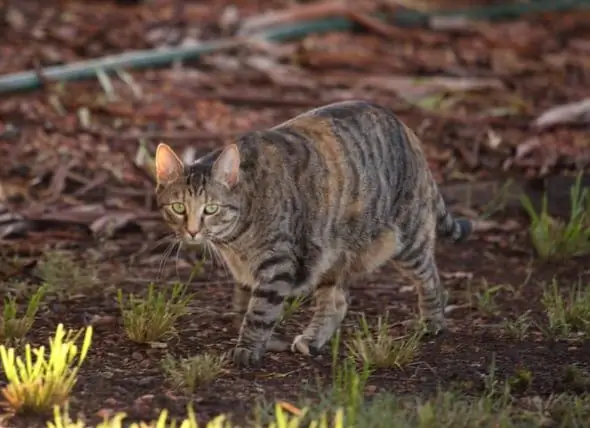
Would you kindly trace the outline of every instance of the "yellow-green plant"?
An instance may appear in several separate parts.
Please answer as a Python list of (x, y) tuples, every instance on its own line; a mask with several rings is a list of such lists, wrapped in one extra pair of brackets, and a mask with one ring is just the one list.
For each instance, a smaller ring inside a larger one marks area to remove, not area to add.
[(182, 284), (174, 284), (169, 297), (165, 291), (156, 291), (153, 283), (148, 285), (148, 293), (146, 298), (137, 297), (130, 293), (127, 302), (124, 302), (122, 290), (118, 289), (118, 299), (123, 319), (123, 324), (128, 337), (132, 340), (139, 343), (147, 343), (156, 341), (174, 332), (174, 324), (178, 318), (187, 313), (187, 305), (193, 295), (186, 295), (186, 286)]
[[(128, 416), (122, 412), (118, 413), (111, 417), (104, 420), (95, 427), (98, 428), (122, 428), (126, 426), (130, 428), (197, 428), (199, 427), (194, 410), (189, 405), (187, 409), (188, 416), (178, 424), (175, 420), (168, 421), (168, 409), (162, 410), (157, 420), (150, 422), (134, 422), (130, 424), (124, 420)], [(54, 420), (47, 423), (47, 428), (86, 428), (82, 421), (72, 422), (68, 414), (68, 408), (66, 404), (62, 409), (56, 405), (54, 409)], [(220, 415), (208, 422), (205, 428), (231, 428), (231, 425), (227, 419), (227, 415)]]
[(333, 417), (329, 417), (327, 412), (324, 412), (316, 419), (309, 421), (306, 417), (308, 409), (302, 409), (297, 414), (293, 415), (288, 414), (278, 402), (275, 406), (274, 420), (269, 423), (268, 428), (330, 428), (344, 428), (344, 410), (341, 408), (337, 408), (334, 413)]
[(4, 306), (2, 316), (0, 319), (0, 342), (7, 342), (22, 339), (29, 331), (33, 324), (35, 316), (39, 308), (39, 304), (46, 290), (46, 286), (42, 286), (31, 296), (24, 315), (20, 317), (18, 315), (18, 306), (16, 296), (9, 296), (4, 299)]
[[(174, 421), (168, 422), (168, 412), (165, 408), (160, 414), (157, 420), (147, 424), (143, 422), (135, 423), (130, 424), (130, 428), (177, 428), (177, 423)], [(189, 405), (188, 410), (188, 417), (181, 422), (178, 428), (197, 428), (199, 427), (194, 410)], [(227, 419), (227, 415), (220, 415), (207, 423), (206, 428), (231, 428), (231, 424)], [(118, 427), (111, 427), (114, 428), (120, 428)]]
[(67, 403), (63, 408), (57, 405), (54, 406), (53, 411), (54, 416), (52, 421), (47, 421), (47, 428), (85, 428), (85, 425), (83, 421), (78, 420), (74, 422), (71, 418), (69, 414), (69, 409)]
[(58, 324), (54, 337), (49, 340), (49, 356), (46, 356), (46, 350), (44, 346), (32, 349), (30, 344), (26, 344), (24, 357), (16, 356), (14, 348), (7, 348), (3, 345), (0, 346), (0, 357), (8, 384), (1, 391), (7, 402), (16, 413), (26, 412), (43, 413), (51, 411), (54, 405), (60, 405), (67, 401), (69, 395), (76, 382), (79, 369), (85, 359), (91, 343), (92, 335), (92, 326), (87, 327), (81, 347), (78, 347), (75, 343), (79, 336), (81, 331), (76, 334), (71, 330), (66, 333), (62, 324)]
[(585, 254), (590, 252), (590, 194), (587, 188), (581, 188), (581, 172), (577, 178), (575, 184), (570, 190), (571, 212), (567, 223), (554, 218), (548, 214), (546, 193), (543, 197), (540, 213), (536, 212), (530, 199), (525, 195), (521, 196), (521, 201), (531, 220), (530, 234), (533, 245), (539, 257), (543, 260), (561, 260)]

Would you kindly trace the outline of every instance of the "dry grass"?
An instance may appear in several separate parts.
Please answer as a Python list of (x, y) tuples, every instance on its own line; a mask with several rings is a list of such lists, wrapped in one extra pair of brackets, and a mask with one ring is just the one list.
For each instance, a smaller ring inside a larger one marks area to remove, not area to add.
[(377, 326), (372, 332), (364, 315), (360, 319), (360, 328), (354, 332), (353, 338), (347, 345), (350, 353), (358, 360), (363, 361), (373, 367), (380, 368), (387, 368), (400, 367), (412, 361), (418, 349), (421, 336), (421, 331), (417, 330), (406, 336), (396, 338), (392, 337), (389, 331), (390, 327), (386, 317), (379, 317), (377, 321)]
[(188, 394), (193, 393), (199, 386), (210, 382), (216, 378), (222, 371), (226, 362), (223, 356), (218, 356), (213, 354), (206, 353), (187, 358), (177, 359), (169, 355), (162, 362), (163, 367), (172, 385)]

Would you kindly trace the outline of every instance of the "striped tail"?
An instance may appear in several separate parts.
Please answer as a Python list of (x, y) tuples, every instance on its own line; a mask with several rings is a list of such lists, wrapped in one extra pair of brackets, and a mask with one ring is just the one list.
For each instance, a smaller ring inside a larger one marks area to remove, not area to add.
[(466, 218), (456, 218), (448, 211), (441, 194), (439, 193), (436, 205), (437, 223), (437, 232), (440, 237), (450, 237), (455, 242), (459, 242), (463, 241), (471, 234), (473, 229), (472, 222)]

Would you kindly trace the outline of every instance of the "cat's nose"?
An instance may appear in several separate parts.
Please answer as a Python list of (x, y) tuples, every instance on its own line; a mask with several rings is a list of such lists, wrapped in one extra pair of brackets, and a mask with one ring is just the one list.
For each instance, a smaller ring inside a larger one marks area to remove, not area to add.
[(200, 228), (199, 230), (187, 229), (187, 233), (193, 238), (200, 233)]

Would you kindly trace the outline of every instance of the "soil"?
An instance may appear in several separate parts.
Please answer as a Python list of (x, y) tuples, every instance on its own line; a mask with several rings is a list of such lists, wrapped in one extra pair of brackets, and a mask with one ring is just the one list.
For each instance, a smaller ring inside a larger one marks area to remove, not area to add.
[[(519, 182), (548, 175), (563, 175), (574, 166), (584, 167), (589, 156), (587, 126), (571, 124), (540, 131), (528, 127), (531, 120), (550, 107), (590, 96), (590, 16), (587, 12), (541, 14), (503, 23), (481, 25), (471, 31), (410, 30), (403, 44), (369, 32), (327, 34), (268, 49), (279, 70), (298, 52), (306, 57), (291, 79), (243, 65), (258, 52), (248, 50), (212, 55), (196, 62), (155, 70), (128, 71), (142, 94), (136, 98), (128, 85), (112, 79), (118, 99), (108, 101), (98, 81), (49, 83), (41, 90), (0, 96), (0, 209), (16, 217), (10, 224), (2, 217), (0, 281), (23, 279), (38, 284), (33, 269), (42, 254), (56, 248), (69, 249), (81, 262), (99, 266), (98, 284), (76, 289), (68, 299), (45, 301), (26, 340), (34, 345), (46, 344), (59, 322), (76, 329), (93, 322), (95, 331), (90, 354), (84, 364), (70, 402), (71, 414), (81, 413), (95, 423), (105, 414), (124, 410), (132, 419), (153, 420), (164, 407), (174, 416), (185, 416), (186, 403), (193, 403), (202, 421), (230, 411), (238, 422), (251, 415), (257, 400), (297, 402), (304, 390), (313, 390), (318, 377), (328, 385), (331, 371), (330, 351), (313, 358), (287, 353), (268, 353), (261, 369), (237, 369), (229, 365), (217, 379), (188, 396), (175, 391), (166, 380), (159, 362), (167, 352), (180, 358), (206, 351), (227, 352), (235, 344), (236, 333), (230, 318), (232, 280), (221, 266), (206, 261), (202, 274), (190, 283), (190, 313), (177, 323), (177, 335), (160, 348), (132, 343), (123, 331), (115, 289), (144, 294), (148, 283), (156, 280), (164, 247), (155, 245), (167, 232), (154, 206), (152, 181), (133, 163), (141, 136), (151, 150), (159, 139), (179, 150), (191, 147), (204, 150), (228, 140), (234, 134), (278, 123), (308, 108), (340, 98), (370, 98), (394, 107), (423, 139), (426, 153), (440, 185), (459, 182), (472, 187), (485, 180), (500, 182), (510, 175)], [(589, 281), (590, 256), (550, 264), (536, 261), (527, 231), (528, 219), (519, 209), (497, 210), (468, 241), (458, 244), (440, 243), (437, 252), (441, 276), (449, 294), (449, 331), (440, 337), (425, 339), (413, 363), (401, 369), (378, 370), (370, 377), (367, 395), (383, 391), (421, 396), (459, 385), (467, 393), (477, 394), (494, 360), (498, 378), (504, 379), (525, 368), (533, 374), (532, 384), (522, 395), (546, 397), (557, 392), (585, 393), (563, 381), (563, 369), (571, 364), (590, 373), (590, 342), (547, 339), (536, 325), (522, 341), (511, 337), (502, 324), (529, 311), (537, 323), (547, 323), (540, 297), (543, 287), (555, 280), (564, 289)], [(211, 39), (222, 34), (219, 23), (224, 4), (211, 9), (189, 1), (181, 18), (176, 17), (174, 2), (162, 0), (130, 7), (108, 2), (63, 2), (51, 7), (25, 0), (13, 5), (0, 30), (0, 74), (195, 38)], [(478, 92), (446, 111), (420, 109), (384, 87), (362, 88), (358, 84), (363, 78), (386, 74), (427, 76), (437, 74), (498, 77), (503, 88)], [(389, 319), (397, 323), (415, 317), (416, 297), (388, 265), (352, 289), (352, 304), (345, 326), (354, 330), (357, 316), (363, 313), (372, 321), (389, 311)], [(190, 256), (182, 254), (166, 266), (160, 282), (188, 279)], [(479, 307), (472, 296), (487, 286), (506, 285), (496, 298), (497, 309), (491, 314)], [(520, 100), (517, 111), (502, 117), (482, 114), (511, 94)], [(482, 214), (484, 206), (462, 198), (452, 209), (472, 217)], [(286, 325), (291, 336), (302, 329), (311, 311), (305, 306)], [(263, 2), (238, 2), (247, 17), (271, 8)], [(16, 426), (42, 426), (39, 420), (19, 417), (9, 421)], [(90, 112), (90, 127), (79, 120), (83, 108)], [(329, 55), (337, 43), (344, 47), (341, 56)], [(363, 70), (357, 59), (364, 52), (368, 65)], [(288, 2), (275, 1), (273, 8), (288, 7)], [(503, 37), (509, 31), (519, 42)], [(386, 51), (388, 60), (378, 64)]]

